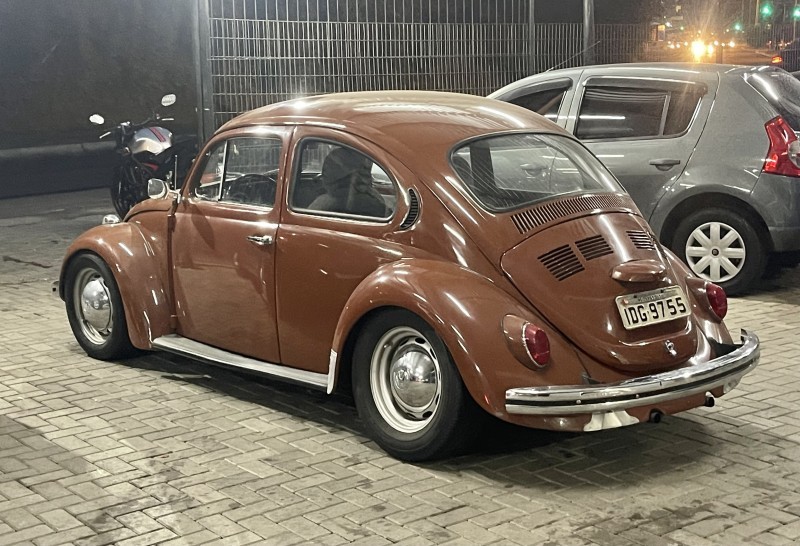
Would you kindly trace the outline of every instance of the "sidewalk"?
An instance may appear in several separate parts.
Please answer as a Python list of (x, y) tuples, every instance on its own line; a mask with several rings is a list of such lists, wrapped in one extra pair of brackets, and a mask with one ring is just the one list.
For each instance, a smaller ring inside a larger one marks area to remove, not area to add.
[(367, 439), (350, 401), (153, 352), (120, 363), (90, 360), (73, 340), (61, 301), (49, 294), (66, 246), (81, 231), (98, 223), (112, 209), (106, 190), (0, 201), (0, 466), (0, 544), (66, 545), (241, 544), (476, 545), (480, 544), (665, 545), (796, 544), (800, 538), (800, 410), (796, 401), (800, 398), (800, 268), (764, 283), (755, 295), (731, 300), (728, 325), (752, 327), (762, 339), (762, 364), (714, 408), (699, 408), (661, 422), (586, 434), (557, 434), (501, 426), (485, 439), (485, 449), (467, 456), (425, 465), (405, 464), (389, 457)]

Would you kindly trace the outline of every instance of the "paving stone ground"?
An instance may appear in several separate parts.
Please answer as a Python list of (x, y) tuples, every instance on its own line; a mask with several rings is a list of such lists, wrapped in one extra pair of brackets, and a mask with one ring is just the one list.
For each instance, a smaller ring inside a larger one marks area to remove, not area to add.
[(756, 329), (762, 341), (762, 364), (715, 407), (698, 409), (651, 424), (588, 434), (556, 434), (501, 426), (486, 442), (484, 451), (433, 464), (415, 465), (394, 461), (367, 439), (350, 400), (238, 374), (156, 352), (116, 364), (86, 357), (70, 333), (62, 302), (49, 293), (64, 251), (70, 240), (110, 211), (105, 190), (67, 194), (0, 201), (0, 544), (66, 545), (231, 544), (431, 544), (668, 545), (797, 544), (800, 540), (800, 340), (800, 269), (790, 270), (762, 284), (751, 296), (730, 300), (729, 326)]

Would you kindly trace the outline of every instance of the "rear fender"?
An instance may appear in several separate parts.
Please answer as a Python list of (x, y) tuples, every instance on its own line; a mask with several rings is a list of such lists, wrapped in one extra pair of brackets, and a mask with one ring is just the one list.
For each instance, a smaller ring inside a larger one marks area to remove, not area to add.
[[(454, 263), (421, 259), (409, 259), (387, 264), (379, 268), (356, 288), (344, 308), (334, 335), (330, 366), (337, 380), (348, 361), (341, 361), (360, 330), (362, 319), (383, 308), (402, 308), (417, 314), (431, 326), (445, 343), (471, 396), (486, 410), (499, 417), (505, 416), (505, 389), (521, 385), (581, 384), (583, 368), (572, 346), (532, 310), (523, 305), (489, 279)], [(515, 355), (503, 329), (503, 320), (509, 314), (541, 327), (547, 333), (551, 347), (551, 365), (535, 371), (524, 364)]]
[(71, 261), (81, 253), (95, 253), (108, 265), (114, 276), (123, 302), (130, 339), (134, 346), (141, 349), (150, 349), (152, 339), (171, 332), (170, 323), (170, 307), (166, 280), (158, 263), (156, 253), (135, 224), (125, 222), (116, 224), (97, 226), (87, 231), (74, 241), (67, 250), (60, 273), (59, 296), (64, 300), (65, 275)]

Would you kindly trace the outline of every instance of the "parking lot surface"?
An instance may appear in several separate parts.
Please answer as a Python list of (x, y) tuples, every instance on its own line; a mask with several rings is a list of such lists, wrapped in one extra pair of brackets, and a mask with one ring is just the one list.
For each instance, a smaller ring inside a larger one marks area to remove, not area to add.
[(0, 201), (0, 544), (62, 545), (233, 544), (489, 544), (616, 545), (797, 544), (800, 540), (800, 345), (800, 268), (763, 282), (753, 295), (730, 300), (729, 327), (755, 329), (762, 341), (762, 364), (714, 407), (698, 409), (651, 424), (585, 434), (561, 434), (499, 426), (475, 453), (441, 462), (417, 465), (392, 460), (367, 438), (351, 401), (155, 352), (117, 363), (89, 359), (71, 335), (62, 301), (50, 295), (68, 242), (111, 210), (106, 190)]

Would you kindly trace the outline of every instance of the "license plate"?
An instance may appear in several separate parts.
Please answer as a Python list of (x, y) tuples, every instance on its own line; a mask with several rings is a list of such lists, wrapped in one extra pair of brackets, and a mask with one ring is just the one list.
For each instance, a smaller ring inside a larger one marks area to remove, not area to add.
[(624, 327), (629, 330), (664, 322), (690, 315), (690, 307), (685, 295), (680, 287), (671, 287), (617, 297), (615, 301), (619, 311)]

